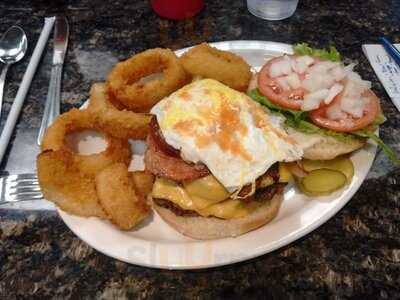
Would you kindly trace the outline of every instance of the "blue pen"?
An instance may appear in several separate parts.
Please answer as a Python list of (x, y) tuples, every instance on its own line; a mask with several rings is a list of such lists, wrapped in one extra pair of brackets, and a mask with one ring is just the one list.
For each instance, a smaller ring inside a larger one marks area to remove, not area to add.
[(383, 46), (392, 59), (400, 66), (400, 51), (384, 37), (380, 37), (379, 40), (380, 42)]

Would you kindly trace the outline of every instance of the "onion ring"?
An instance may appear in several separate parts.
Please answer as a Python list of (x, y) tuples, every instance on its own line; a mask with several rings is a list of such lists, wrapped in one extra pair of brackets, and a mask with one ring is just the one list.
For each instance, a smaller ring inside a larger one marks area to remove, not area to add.
[[(114, 99), (132, 111), (141, 112), (148, 112), (152, 106), (162, 99), (180, 88), (187, 83), (188, 79), (184, 70), (175, 54), (169, 49), (156, 48), (144, 51), (116, 65), (108, 76), (107, 83), (108, 90)], [(150, 75), (162, 71), (164, 79), (153, 79), (146, 82), (139, 82), (140, 79)]]
[(150, 208), (145, 199), (143, 194), (138, 192), (135, 187), (133, 179), (128, 172), (127, 166), (122, 163), (117, 163), (104, 168), (96, 177), (96, 188), (100, 203), (104, 210), (109, 220), (120, 228), (126, 230), (130, 229), (150, 214)]
[(145, 139), (148, 133), (151, 116), (147, 114), (141, 114), (130, 111), (117, 109), (108, 98), (110, 98), (107, 93), (106, 85), (102, 83), (96, 83), (92, 85), (90, 93), (90, 101), (88, 109), (99, 116), (98, 121), (101, 128), (106, 131), (111, 132), (113, 136), (124, 139)]
[(136, 188), (137, 188), (137, 192), (141, 194), (146, 198), (148, 194), (150, 194), (152, 190), (154, 181), (154, 176), (152, 173), (145, 171), (135, 171), (131, 173), (132, 178)]
[(231, 52), (219, 50), (210, 46), (206, 43), (203, 43), (194, 47), (181, 56), (180, 60), (186, 72), (193, 76), (200, 76), (204, 78), (210, 78), (219, 81), (232, 88), (243, 92), (246, 91), (252, 76), (250, 65), (241, 57)]
[[(105, 131), (103, 127), (99, 125), (97, 120), (98, 116), (90, 111), (86, 110), (71, 109), (70, 111), (59, 116), (56, 120), (46, 131), (41, 147), (41, 151), (50, 150), (56, 151), (61, 150), (73, 154), (74, 160), (80, 168), (81, 172), (90, 175), (94, 175), (112, 163), (121, 162), (128, 165), (131, 159), (131, 149), (127, 140), (120, 139), (113, 136), (111, 131)], [(91, 129), (106, 133), (105, 137), (108, 144), (107, 148), (102, 152), (89, 155), (81, 155), (73, 152), (65, 143), (66, 134), (83, 130), (84, 129)]]
[(37, 169), (38, 179), (44, 198), (55, 203), (63, 210), (70, 213), (82, 216), (97, 216), (105, 219), (105, 214), (99, 203), (96, 191), (94, 176), (88, 176), (81, 172), (79, 165), (70, 151), (59, 150), (57, 151), (48, 150), (41, 153), (37, 158)]

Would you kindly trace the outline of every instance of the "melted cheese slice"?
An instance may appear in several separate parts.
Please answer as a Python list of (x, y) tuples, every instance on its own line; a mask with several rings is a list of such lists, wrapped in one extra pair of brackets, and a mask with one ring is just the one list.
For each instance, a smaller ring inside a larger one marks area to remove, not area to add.
[(247, 203), (243, 203), (239, 200), (230, 198), (217, 202), (214, 200), (198, 197), (190, 196), (183, 187), (174, 182), (164, 178), (157, 178), (153, 186), (152, 195), (153, 198), (157, 198), (169, 200), (183, 209), (195, 211), (204, 217), (213, 216), (225, 219), (230, 219), (243, 217), (251, 213), (263, 204), (256, 202)]
[(254, 202), (248, 203), (244, 203), (237, 199), (230, 199), (210, 206), (198, 211), (199, 214), (205, 217), (211, 216), (215, 216), (224, 219), (228, 219), (239, 218), (244, 217), (251, 213), (255, 210), (262, 205), (262, 203)]
[(152, 196), (156, 198), (166, 199), (178, 205), (183, 209), (197, 211), (218, 202), (222, 201), (224, 200), (213, 200), (191, 195), (181, 186), (175, 182), (164, 178), (158, 178), (153, 185)]

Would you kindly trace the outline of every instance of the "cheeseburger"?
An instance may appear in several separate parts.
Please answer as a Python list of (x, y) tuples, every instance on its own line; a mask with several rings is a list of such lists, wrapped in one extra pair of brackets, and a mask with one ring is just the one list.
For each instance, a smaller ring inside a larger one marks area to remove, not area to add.
[(152, 108), (151, 112), (153, 116), (150, 133), (147, 140), (148, 148), (145, 154), (145, 168), (156, 176), (151, 196), (154, 208), (165, 221), (182, 234), (199, 239), (209, 239), (240, 235), (266, 224), (276, 216), (281, 202), (285, 183), (279, 172), (278, 162), (299, 160), (303, 153), (293, 139), (289, 137), (283, 128), (281, 117), (268, 114), (264, 108), (244, 94), (234, 90), (213, 79), (203, 79), (185, 86), (161, 101)]

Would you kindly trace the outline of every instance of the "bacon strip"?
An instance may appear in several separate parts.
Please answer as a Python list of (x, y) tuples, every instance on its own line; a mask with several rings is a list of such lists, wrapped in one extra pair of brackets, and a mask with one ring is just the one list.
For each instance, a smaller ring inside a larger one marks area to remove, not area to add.
[(164, 138), (155, 116), (153, 116), (150, 123), (150, 127), (149, 134), (150, 134), (153, 141), (156, 145), (157, 150), (158, 149), (165, 154), (169, 156), (176, 157), (180, 158), (180, 151), (174, 148), (167, 143)]
[(154, 140), (150, 133), (147, 138), (147, 144), (148, 148), (146, 151), (144, 159), (145, 163), (146, 170), (150, 171), (153, 175), (162, 176), (176, 181), (193, 180), (205, 176), (209, 174), (209, 170), (205, 165), (201, 164), (194, 164), (188, 163), (179, 157), (171, 156), (164, 152), (162, 150)]

